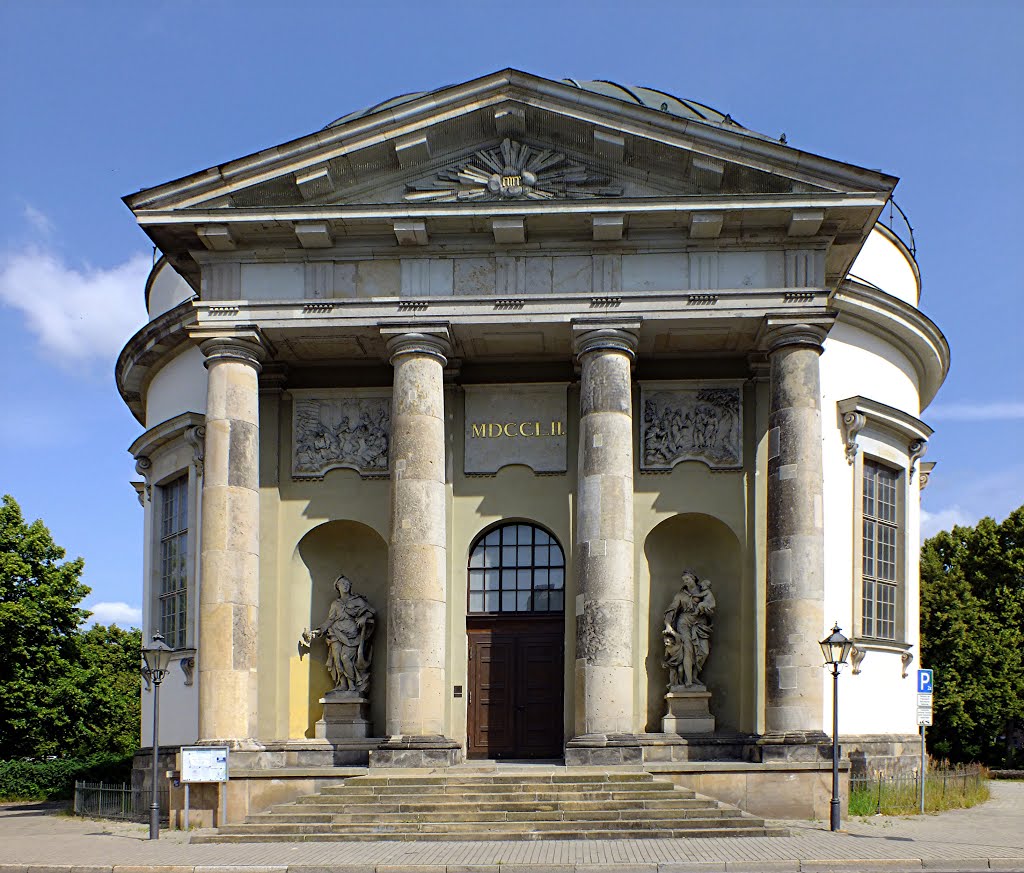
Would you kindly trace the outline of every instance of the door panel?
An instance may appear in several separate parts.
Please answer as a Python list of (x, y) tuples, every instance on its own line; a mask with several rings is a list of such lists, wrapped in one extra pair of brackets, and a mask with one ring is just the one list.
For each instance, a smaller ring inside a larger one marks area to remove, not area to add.
[(520, 637), (517, 642), (517, 728), (516, 743), (519, 753), (524, 757), (560, 757), (562, 753), (562, 640), (560, 636), (536, 634)]
[(490, 755), (508, 755), (514, 748), (514, 672), (515, 650), (514, 639), (481, 634), (475, 641), (471, 636), (470, 678), (471, 702), (475, 717), (471, 722), (470, 749), (486, 749)]

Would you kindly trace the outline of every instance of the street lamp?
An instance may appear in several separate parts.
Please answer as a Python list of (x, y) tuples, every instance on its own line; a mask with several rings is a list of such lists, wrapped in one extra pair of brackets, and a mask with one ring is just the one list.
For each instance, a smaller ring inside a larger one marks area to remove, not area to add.
[(825, 659), (824, 666), (831, 668), (833, 679), (833, 730), (832, 734), (833, 762), (832, 795), (830, 805), (830, 830), (834, 832), (840, 830), (839, 763), (838, 723), (838, 679), (840, 667), (845, 664), (853, 643), (843, 635), (837, 623), (833, 627), (831, 635), (819, 643)]
[(145, 669), (154, 685), (153, 720), (152, 790), (150, 813), (150, 826), (149, 839), (159, 839), (159, 820), (160, 814), (158, 788), (159, 780), (158, 759), (159, 743), (159, 694), (160, 686), (167, 673), (173, 650), (165, 644), (163, 635), (158, 632), (153, 636), (153, 643), (150, 647), (141, 649), (144, 660)]

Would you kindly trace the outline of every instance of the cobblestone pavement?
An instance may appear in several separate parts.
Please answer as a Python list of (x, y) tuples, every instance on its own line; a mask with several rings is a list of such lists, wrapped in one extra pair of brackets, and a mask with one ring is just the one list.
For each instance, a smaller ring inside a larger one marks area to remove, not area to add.
[(525, 873), (601, 871), (613, 873), (682, 873), (686, 871), (826, 871), (985, 870), (1024, 871), (1024, 782), (993, 782), (991, 801), (977, 808), (921, 817), (856, 819), (844, 824), (844, 833), (831, 834), (824, 822), (783, 822), (793, 832), (791, 837), (655, 840), (497, 842), (411, 842), (190, 845), (186, 833), (164, 832), (156, 843), (148, 840), (145, 826), (78, 819), (33, 806), (0, 806), (0, 873), (327, 873)]

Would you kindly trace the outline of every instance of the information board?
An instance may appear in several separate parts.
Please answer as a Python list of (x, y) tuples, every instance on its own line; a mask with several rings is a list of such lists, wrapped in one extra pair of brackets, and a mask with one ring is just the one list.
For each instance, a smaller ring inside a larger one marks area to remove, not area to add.
[(180, 782), (185, 783), (216, 783), (228, 781), (228, 747), (207, 747), (181, 747), (181, 763)]

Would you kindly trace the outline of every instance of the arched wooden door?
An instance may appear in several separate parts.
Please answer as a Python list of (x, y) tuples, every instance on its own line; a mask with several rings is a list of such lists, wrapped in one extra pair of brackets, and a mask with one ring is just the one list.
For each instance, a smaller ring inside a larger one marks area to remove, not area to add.
[(473, 758), (561, 758), (563, 751), (564, 596), (565, 566), (563, 550), (555, 538), (539, 526), (518, 522), (501, 525), (486, 532), (475, 542), (469, 556), (467, 629), (469, 640), (468, 757)]

